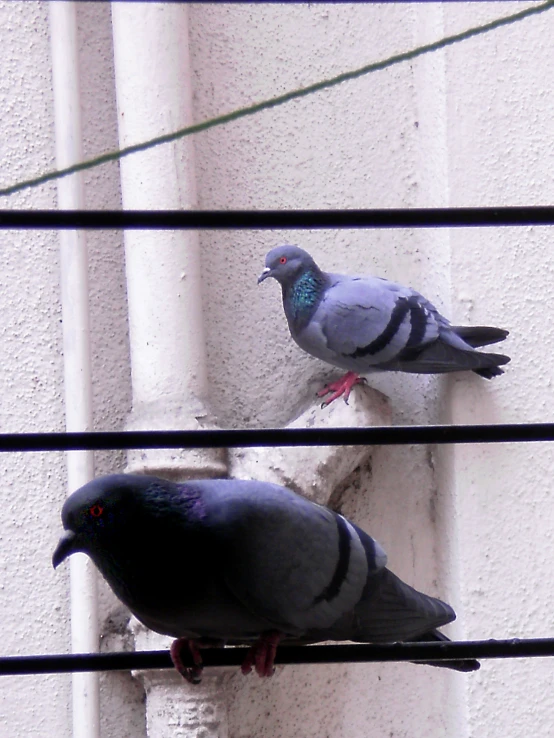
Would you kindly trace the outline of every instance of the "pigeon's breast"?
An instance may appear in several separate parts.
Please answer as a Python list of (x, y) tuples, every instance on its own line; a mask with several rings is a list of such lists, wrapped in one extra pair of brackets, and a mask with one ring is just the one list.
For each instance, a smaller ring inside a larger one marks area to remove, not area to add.
[(292, 337), (300, 348), (315, 357), (329, 363), (336, 364), (336, 356), (334, 352), (329, 349), (326, 338), (322, 329), (322, 324), (318, 321), (317, 311), (309, 323), (301, 330), (297, 333), (292, 333)]
[(185, 597), (176, 591), (174, 598), (166, 599), (162, 606), (155, 602), (150, 602), (148, 607), (143, 606), (131, 608), (134, 615), (149, 628), (157, 632), (174, 637), (210, 638), (226, 640), (255, 640), (263, 631), (279, 629), (280, 625), (258, 616), (246, 609), (232, 594), (222, 582), (205, 583), (202, 587), (191, 588), (184, 581)]
[(218, 572), (217, 561), (213, 561), (206, 551), (200, 556), (179, 558), (174, 555), (160, 561), (152, 551), (150, 556), (107, 556), (94, 561), (116, 595), (143, 624), (156, 632), (175, 637), (201, 637), (223, 639), (235, 638), (249, 640), (257, 638), (264, 630), (277, 629), (278, 625), (252, 613), (242, 605), (229, 589)]
[[(329, 337), (325, 331), (331, 316), (320, 307), (314, 315), (311, 321), (300, 331), (295, 334), (291, 329), (291, 335), (299, 347), (311, 355), (332, 365), (348, 371), (360, 371), (360, 364), (359, 360), (338, 351), (332, 347)], [(339, 337), (342, 332), (339, 321), (338, 327), (333, 327), (333, 336), (336, 340), (338, 331)], [(364, 372), (371, 372), (371, 367), (364, 367)], [(343, 336), (346, 342), (347, 336)]]

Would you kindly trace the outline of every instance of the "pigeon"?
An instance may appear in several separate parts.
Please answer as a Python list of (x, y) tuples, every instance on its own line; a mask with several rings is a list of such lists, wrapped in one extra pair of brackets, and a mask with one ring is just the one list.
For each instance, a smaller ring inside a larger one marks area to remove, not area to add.
[(508, 335), (507, 330), (491, 327), (452, 326), (426, 298), (412, 289), (382, 278), (340, 275), (323, 272), (308, 253), (296, 246), (284, 245), (272, 249), (266, 256), (265, 267), (258, 279), (258, 284), (272, 276), (281, 284), (284, 309), (292, 338), (308, 354), (348, 371), (345, 375), (318, 392), (318, 396), (332, 395), (323, 402), (322, 408), (343, 395), (346, 403), (353, 385), (367, 381), (359, 375), (377, 371), (399, 371), (413, 373), (440, 373), (470, 370), (488, 379), (504, 373), (500, 366), (511, 361), (507, 355), (478, 352), (477, 348), (504, 340)]
[[(66, 498), (61, 514), (64, 531), (53, 555), (54, 568), (76, 551), (89, 555), (116, 595), (144, 625), (157, 632), (176, 638), (170, 651), (174, 665), (187, 680), (198, 684), (202, 671), (200, 648), (225, 644), (250, 646), (241, 671), (248, 674), (253, 668), (261, 676), (271, 676), (278, 643), (304, 644), (330, 640), (381, 643), (401, 641), (448, 641), (436, 628), (456, 619), (451, 606), (411, 588), (386, 568), (386, 554), (376, 541), (343, 516), (306, 499), (284, 487), (254, 480), (216, 479), (176, 483), (152, 476), (115, 474), (96, 478)], [(479, 663), (473, 660), (427, 662), (464, 672), (479, 669)]]

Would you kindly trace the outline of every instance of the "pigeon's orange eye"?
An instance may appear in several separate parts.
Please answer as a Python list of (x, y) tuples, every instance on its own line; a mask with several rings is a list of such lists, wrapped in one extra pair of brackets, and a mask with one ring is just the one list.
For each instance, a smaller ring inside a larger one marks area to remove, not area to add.
[(103, 514), (104, 508), (99, 504), (94, 504), (89, 510), (90, 515), (95, 518), (99, 518)]
[(281, 264), (285, 264), (287, 262), (287, 258), (285, 256), (281, 256), (279, 260)]

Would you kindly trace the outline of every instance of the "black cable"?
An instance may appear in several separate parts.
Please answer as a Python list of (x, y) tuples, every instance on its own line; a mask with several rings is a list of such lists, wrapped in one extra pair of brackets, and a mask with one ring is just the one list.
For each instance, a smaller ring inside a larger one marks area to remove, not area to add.
[(145, 211), (73, 210), (0, 210), (0, 229), (87, 229), (91, 230), (114, 229), (200, 229), (204, 230), (225, 229), (249, 229), (398, 228), (465, 227), (554, 225), (554, 207), (549, 206), (502, 207), (432, 208), (394, 209), (299, 210), (217, 211), (169, 211), (159, 210)]
[[(276, 664), (309, 664), (387, 662), (476, 659), (554, 657), (554, 639), (519, 639), (456, 642), (404, 643), (377, 645), (356, 644), (324, 646), (282, 646), (277, 649)], [(6, 657), (0, 658), (0, 675), (12, 675), (146, 669), (164, 669), (172, 667), (169, 651), (140, 651), (99, 654), (80, 654)], [(204, 666), (238, 666), (243, 662), (248, 648), (209, 648), (201, 650)]]
[(399, 426), (377, 426), (365, 428), (326, 428), (213, 430), (123, 431), (56, 433), (34, 433), (0, 434), (0, 452), (38, 452), (80, 450), (111, 450), (145, 448), (231, 448), (285, 446), (289, 447), (306, 446), (384, 445), (473, 443), (493, 443), (554, 441), (554, 423), (531, 423), (527, 424)]

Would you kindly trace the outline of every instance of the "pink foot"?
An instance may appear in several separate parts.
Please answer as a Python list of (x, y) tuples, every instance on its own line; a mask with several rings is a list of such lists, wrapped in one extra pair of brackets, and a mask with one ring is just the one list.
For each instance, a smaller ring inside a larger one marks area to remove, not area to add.
[(336, 399), (343, 395), (345, 403), (348, 404), (349, 395), (354, 385), (364, 383), (366, 383), (365, 378), (361, 377), (356, 373), (349, 371), (339, 379), (327, 385), (321, 390), (317, 394), (318, 397), (323, 397), (327, 394), (332, 393), (331, 396), (322, 403), (321, 408), (326, 407)]
[[(220, 647), (224, 645), (224, 641), (215, 641), (208, 639), (198, 639), (178, 638), (172, 644), (170, 650), (170, 655), (173, 663), (177, 671), (191, 684), (198, 684), (201, 682), (203, 667), (200, 648), (215, 647)], [(183, 650), (187, 650), (192, 657), (194, 666), (185, 666), (182, 659), (182, 654)]]
[(254, 666), (257, 674), (261, 677), (269, 677), (273, 675), (274, 671), (274, 662), (277, 646), (284, 635), (276, 631), (270, 631), (262, 634), (258, 640), (251, 647), (241, 667), (242, 674), (249, 674)]

